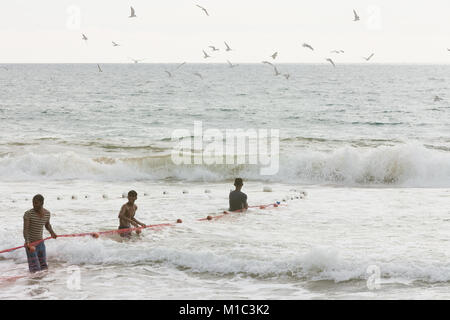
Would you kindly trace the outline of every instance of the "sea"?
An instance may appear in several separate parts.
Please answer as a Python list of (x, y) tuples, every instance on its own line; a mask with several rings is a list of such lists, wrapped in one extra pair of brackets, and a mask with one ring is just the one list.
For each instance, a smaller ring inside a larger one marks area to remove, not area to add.
[[(51, 225), (58, 235), (117, 230), (118, 214), (130, 189), (138, 193), (136, 218), (147, 225), (180, 222), (172, 226), (146, 229), (127, 240), (114, 234), (98, 237), (62, 237), (45, 241), (49, 271), (30, 276), (24, 248), (0, 255), (0, 299), (137, 299), (142, 300), (165, 299), (275, 299), (450, 299), (450, 65), (378, 64), (277, 64), (280, 75), (276, 76), (272, 67), (263, 63), (241, 64), (231, 68), (226, 64), (167, 64), (131, 63), (127, 64), (100, 64), (101, 72), (96, 64), (0, 64), (0, 251), (23, 245), (23, 214), (32, 207), (32, 196), (42, 194), (45, 198), (45, 206), (51, 213)], [(267, 175), (260, 170), (268, 163), (252, 163), (239, 148), (224, 150), (233, 161), (213, 162), (205, 149), (212, 146), (234, 145), (226, 136), (226, 130), (259, 133), (248, 140), (248, 147), (264, 140), (264, 132), (277, 132), (276, 139), (266, 145), (275, 151), (270, 157), (277, 169)], [(248, 197), (249, 210), (206, 221), (200, 219), (221, 214), (228, 209), (228, 196), (236, 177), (244, 179), (243, 191)], [(200, 161), (180, 163), (173, 161), (181, 142), (205, 137), (209, 131), (224, 137), (186, 149)], [(175, 139), (177, 131), (187, 133)], [(275, 203), (280, 206), (259, 207)]]

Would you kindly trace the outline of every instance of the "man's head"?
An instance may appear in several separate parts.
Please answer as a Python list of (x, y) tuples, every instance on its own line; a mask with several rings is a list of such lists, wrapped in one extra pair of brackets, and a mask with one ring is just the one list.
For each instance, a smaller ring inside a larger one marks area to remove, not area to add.
[(133, 190), (132, 190), (128, 192), (128, 199), (131, 203), (132, 202), (136, 201), (137, 197), (137, 192)]
[(236, 178), (234, 184), (234, 185), (237, 189), (241, 189), (243, 185), (243, 180), (240, 178)]
[(37, 211), (41, 210), (43, 207), (44, 201), (44, 197), (42, 195), (38, 194), (34, 196), (32, 201), (33, 203), (33, 208)]

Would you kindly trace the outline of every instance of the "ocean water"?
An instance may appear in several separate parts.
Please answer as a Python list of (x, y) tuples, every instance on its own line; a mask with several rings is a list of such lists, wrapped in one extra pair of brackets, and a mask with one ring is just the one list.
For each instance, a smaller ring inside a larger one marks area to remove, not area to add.
[[(1, 65), (0, 74), (0, 250), (23, 245), (22, 216), (31, 206), (31, 197), (39, 192), (46, 197), (45, 207), (51, 211), (53, 228), (59, 234), (100, 231), (118, 228), (118, 211), (125, 201), (122, 195), (133, 188), (138, 192), (138, 219), (148, 224), (183, 221), (173, 227), (146, 230), (126, 242), (115, 236), (74, 238), (62, 238), (46, 242), (50, 272), (38, 278), (28, 276), (24, 249), (0, 255), (0, 299), (410, 299), (450, 299), (450, 93), (450, 65), (413, 65), (347, 64), (333, 68), (325, 64), (279, 64), (278, 69), (291, 77), (274, 76), (271, 68), (262, 64), (243, 64), (231, 69), (225, 64), (186, 64), (178, 69), (176, 64), (103, 64), (101, 74), (94, 64), (31, 64)], [(194, 124), (200, 120), (204, 129), (279, 130), (279, 171), (273, 175), (263, 175), (256, 164), (175, 165), (170, 156), (176, 144), (171, 138), (175, 129), (194, 131)], [(283, 207), (262, 209), (256, 208), (212, 221), (197, 220), (226, 210), (234, 177), (243, 177), (250, 206), (282, 201)], [(173, 77), (168, 77), (164, 70), (173, 71)]]

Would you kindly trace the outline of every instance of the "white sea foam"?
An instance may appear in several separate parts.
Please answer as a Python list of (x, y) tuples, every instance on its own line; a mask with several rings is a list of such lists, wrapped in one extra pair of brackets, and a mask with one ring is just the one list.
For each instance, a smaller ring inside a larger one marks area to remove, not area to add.
[[(129, 267), (133, 265), (144, 264), (150, 266), (162, 265), (178, 268), (194, 273), (204, 273), (221, 276), (228, 275), (240, 275), (245, 277), (260, 278), (286, 277), (309, 281), (328, 280), (339, 283), (354, 280), (364, 280), (368, 279), (367, 266), (375, 264), (381, 269), (381, 280), (398, 279), (405, 281), (422, 281), (427, 283), (450, 282), (450, 264), (446, 263), (400, 260), (395, 262), (373, 261), (365, 257), (343, 258), (336, 249), (323, 247), (314, 247), (305, 252), (296, 252), (288, 256), (280, 256), (275, 259), (268, 257), (248, 257), (236, 255), (220, 254), (213, 251), (202, 249), (185, 249), (154, 247), (144, 250), (129, 243), (119, 243), (108, 239), (96, 240), (88, 238), (74, 240), (62, 240), (47, 246), (48, 260), (69, 265), (97, 265), (101, 267), (124, 265)], [(23, 251), (9, 254), (7, 258), (22, 263), (26, 261)]]
[(238, 175), (250, 180), (261, 180), (273, 182), (308, 183), (329, 183), (345, 185), (385, 185), (439, 187), (450, 187), (450, 153), (444, 151), (429, 149), (417, 144), (408, 144), (391, 147), (365, 148), (344, 147), (331, 152), (309, 151), (281, 157), (280, 172), (273, 176), (260, 176), (258, 167), (251, 165), (174, 165), (169, 156), (132, 158), (92, 158), (71, 152), (48, 154), (27, 153), (23, 155), (0, 157), (0, 179), (8, 181), (17, 181), (38, 178), (53, 180), (80, 179), (90, 179), (98, 181), (162, 180), (169, 179), (191, 181), (205, 181), (218, 182), (232, 179)]

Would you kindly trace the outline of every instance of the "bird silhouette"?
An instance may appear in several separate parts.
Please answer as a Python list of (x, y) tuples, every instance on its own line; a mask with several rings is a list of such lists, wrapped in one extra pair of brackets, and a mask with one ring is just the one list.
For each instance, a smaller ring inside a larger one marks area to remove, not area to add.
[(334, 68), (335, 66), (335, 64), (331, 58), (327, 58), (326, 61), (329, 61), (333, 66)]
[(207, 16), (209, 16), (209, 14), (207, 10), (203, 7), (199, 5), (195, 5), (200, 8), (204, 11)]
[(273, 75), (277, 76), (281, 75), (281, 74), (276, 67), (277, 66), (273, 66), (275, 74)]
[(139, 59), (128, 58), (131, 59), (134, 63), (138, 63), (144, 60), (146, 59), (141, 59), (137, 60)]
[(224, 43), (226, 47), (226, 51), (232, 51), (232, 50), (226, 42), (224, 42)]
[(186, 64), (186, 62), (184, 62), (180, 64), (176, 67), (176, 71), (177, 70), (182, 67), (182, 66)]
[(203, 78), (201, 74), (197, 72), (198, 73), (194, 73), (194, 75), (198, 76), (199, 78), (203, 80)]
[(372, 53), (369, 57), (365, 58), (366, 57), (362, 57), (367, 61), (369, 61), (374, 55), (374, 53)]
[(235, 67), (239, 65), (237, 64), (233, 64), (228, 60), (227, 59), (228, 65), (229, 63), (230, 68), (234, 68)]
[(306, 43), (302, 43), (304, 44), (302, 46), (306, 48), (308, 48), (312, 50), (314, 50), (314, 48), (310, 45)]
[(130, 18), (138, 17), (135, 15), (135, 11), (133, 7), (131, 5), (130, 10), (131, 8), (131, 13), (129, 17)]
[(271, 62), (267, 61), (262, 61), (263, 64), (267, 64), (273, 66), (273, 64)]

